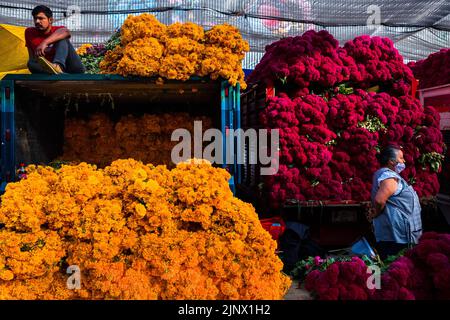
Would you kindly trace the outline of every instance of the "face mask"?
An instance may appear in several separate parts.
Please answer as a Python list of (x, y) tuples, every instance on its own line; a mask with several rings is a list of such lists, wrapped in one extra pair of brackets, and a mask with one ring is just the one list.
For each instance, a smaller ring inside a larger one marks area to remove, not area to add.
[(406, 165), (403, 163), (397, 163), (395, 167), (395, 172), (400, 173), (406, 168)]

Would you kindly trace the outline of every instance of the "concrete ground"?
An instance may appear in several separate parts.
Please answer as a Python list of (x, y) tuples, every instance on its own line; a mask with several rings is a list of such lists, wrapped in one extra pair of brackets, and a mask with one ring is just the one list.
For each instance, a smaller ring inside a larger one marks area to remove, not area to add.
[(309, 292), (303, 289), (299, 288), (298, 287), (298, 281), (296, 280), (292, 280), (292, 284), (290, 288), (284, 298), (284, 300), (312, 300), (312, 298), (309, 293)]

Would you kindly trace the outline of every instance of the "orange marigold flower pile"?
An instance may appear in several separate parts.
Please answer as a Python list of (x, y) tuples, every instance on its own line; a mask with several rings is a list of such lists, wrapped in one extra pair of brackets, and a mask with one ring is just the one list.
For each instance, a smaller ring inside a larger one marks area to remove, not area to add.
[(99, 64), (103, 73), (113, 73), (125, 76), (129, 75), (149, 77), (158, 75), (165, 78), (185, 81), (192, 76), (209, 76), (213, 79), (220, 77), (227, 79), (234, 87), (238, 82), (242, 88), (246, 88), (242, 66), (242, 61), (249, 48), (248, 42), (244, 40), (236, 27), (226, 24), (216, 26), (205, 32), (202, 27), (191, 22), (181, 23), (177, 22), (167, 27), (161, 23), (152, 15), (147, 13), (137, 16), (129, 16), (125, 21), (121, 29), (121, 44), (114, 49), (106, 53), (104, 60)]
[(76, 53), (80, 56), (84, 55), (86, 54), (88, 49), (94, 46), (91, 44), (82, 44), (76, 51)]
[(150, 77), (158, 74), (160, 62), (163, 55), (164, 46), (161, 40), (166, 33), (166, 26), (158, 21), (152, 14), (145, 13), (137, 16), (129, 16), (125, 21), (121, 29), (121, 45), (116, 46), (113, 50), (107, 52), (104, 59), (100, 64), (100, 68), (103, 73), (115, 73), (125, 76), (129, 75)]
[(122, 75), (130, 75), (150, 77), (158, 74), (160, 62), (163, 54), (164, 47), (156, 38), (148, 37), (146, 38), (139, 38), (129, 43), (123, 48), (121, 60), (118, 62), (116, 71)]
[[(0, 246), (0, 299), (281, 299), (290, 285), (290, 279), (281, 273), (282, 263), (275, 253), (276, 243), (262, 227), (252, 206), (234, 197), (228, 185), (229, 174), (225, 170), (216, 168), (204, 161), (188, 161), (169, 171), (165, 166), (145, 165), (137, 160), (116, 160), (104, 169), (83, 163), (76, 165), (63, 165), (59, 170), (49, 167), (29, 166), (27, 179), (8, 184), (0, 208)], [(66, 288), (68, 277), (66, 270), (68, 266), (78, 266), (81, 273), (81, 288), (71, 289)]]
[(228, 79), (230, 84), (235, 85), (239, 83), (242, 88), (246, 89), (246, 84), (244, 80), (244, 73), (242, 69), (242, 61), (245, 55), (245, 52), (249, 51), (249, 46), (248, 42), (244, 41), (239, 31), (236, 27), (226, 24), (215, 26), (213, 28), (205, 33), (205, 50), (203, 60), (201, 64), (200, 74), (201, 76), (210, 75), (212, 79), (216, 79), (220, 77)]
[(65, 122), (63, 155), (59, 159), (71, 162), (85, 162), (104, 167), (116, 159), (131, 158), (156, 165), (164, 164), (172, 168), (171, 153), (173, 148), (179, 141), (171, 141), (172, 132), (179, 128), (187, 129), (193, 138), (194, 121), (201, 121), (203, 131), (213, 127), (211, 118), (204, 116), (194, 117), (186, 113), (145, 114), (141, 117), (130, 115), (124, 116), (115, 123), (106, 113), (98, 113), (90, 116), (88, 120), (77, 118), (67, 118)]
[(161, 39), (165, 36), (167, 27), (156, 19), (153, 15), (146, 13), (139, 15), (135, 16), (129, 15), (122, 25), (121, 30), (121, 42), (123, 46), (125, 46), (130, 43), (136, 40), (146, 38), (150, 38)]
[(164, 39), (165, 45), (165, 55), (161, 62), (161, 66), (159, 72), (160, 76), (170, 79), (182, 80), (183, 81), (187, 80), (193, 75), (198, 73), (204, 49), (203, 41), (204, 37), (204, 31), (202, 27), (190, 22), (185, 23), (174, 23), (167, 28), (167, 32)]
[(104, 59), (100, 62), (99, 66), (102, 73), (111, 74), (115, 74), (120, 72), (117, 71), (118, 65), (118, 64), (124, 56), (123, 52), (125, 48), (119, 45), (112, 50), (107, 51), (107, 52), (104, 57)]

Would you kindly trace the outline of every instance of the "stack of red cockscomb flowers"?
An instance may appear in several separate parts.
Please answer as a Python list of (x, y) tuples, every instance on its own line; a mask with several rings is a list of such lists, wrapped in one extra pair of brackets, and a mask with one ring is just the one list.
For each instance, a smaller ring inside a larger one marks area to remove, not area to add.
[(403, 146), (407, 168), (401, 175), (413, 184), (420, 197), (436, 195), (438, 189), (439, 155), (444, 151), (442, 137), (439, 127), (438, 113), (431, 107), (422, 108), (418, 100), (409, 95), (410, 85), (413, 78), (411, 70), (403, 63), (403, 59), (388, 38), (360, 36), (340, 47), (337, 41), (326, 31), (315, 32), (311, 30), (298, 37), (286, 38), (267, 46), (265, 55), (247, 81), (276, 87), (277, 96), (268, 99), (267, 107), (260, 114), (260, 123), (267, 129), (280, 129), (280, 169), (276, 175), (266, 177), (265, 184), (272, 206), (278, 206), (291, 199), (302, 200), (369, 200), (372, 176), (379, 166), (376, 156), (380, 149), (389, 143)]
[(424, 234), (421, 238), (418, 245), (406, 251), (404, 256), (397, 258), (381, 276), (380, 289), (369, 288), (367, 282), (372, 283), (371, 279), (367, 281), (372, 272), (368, 272), (367, 267), (363, 260), (353, 256), (352, 261), (336, 262), (330, 265), (325, 271), (313, 270), (306, 277), (304, 284), (306, 289), (312, 293), (319, 300), (399, 300), (450, 299), (450, 235), (430, 232)]
[(428, 88), (448, 84), (450, 83), (450, 48), (444, 48), (437, 52), (431, 54), (425, 59), (415, 62), (407, 63), (414, 73), (415, 78), (419, 80), (419, 88)]
[(364, 261), (357, 257), (353, 257), (351, 261), (337, 262), (330, 265), (325, 271), (313, 270), (306, 276), (305, 283), (305, 289), (311, 292), (316, 299), (323, 300), (367, 300), (374, 294), (374, 289), (369, 289), (367, 285), (367, 281), (370, 275), (367, 271), (367, 266)]
[[(322, 31), (318, 32), (311, 30), (304, 33), (302, 36), (285, 38), (266, 47), (266, 53), (249, 78), (250, 82), (262, 80), (268, 85), (272, 85), (286, 82), (294, 84), (298, 89), (305, 89), (316, 86), (324, 88), (349, 80), (351, 74), (357, 70), (354, 60), (350, 59), (344, 49), (339, 47), (338, 41), (330, 34), (326, 31)], [(307, 93), (308, 89), (301, 92)]]
[(450, 299), (450, 234), (440, 234), (433, 232), (423, 234), (418, 245), (407, 251), (404, 256), (396, 260), (382, 276), (381, 281), (381, 290), (375, 291), (374, 299)]

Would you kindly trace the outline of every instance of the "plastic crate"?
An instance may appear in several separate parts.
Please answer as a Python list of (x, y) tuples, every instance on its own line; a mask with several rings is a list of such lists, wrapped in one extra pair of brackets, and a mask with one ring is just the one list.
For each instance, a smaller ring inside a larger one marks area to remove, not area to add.
[(368, 239), (370, 243), (374, 243), (375, 239), (372, 230), (371, 222), (367, 217), (368, 202), (346, 201), (317, 201), (298, 201), (285, 204), (282, 211), (282, 216), (285, 221), (297, 221), (310, 227), (310, 232), (311, 238), (321, 246), (331, 248), (340, 248), (349, 246), (362, 237)]
[[(266, 107), (266, 103), (268, 98), (275, 95), (275, 88), (267, 88), (256, 84), (241, 95), (241, 125), (243, 130), (254, 129), (263, 129), (259, 121), (259, 113)], [(259, 187), (260, 183), (262, 182), (260, 172), (261, 166), (259, 163), (255, 164), (250, 164), (250, 159), (258, 157), (258, 150), (251, 144), (245, 144), (244, 164), (240, 164), (241, 170), (241, 187), (254, 190), (255, 192)]]
[[(115, 102), (117, 110), (121, 108), (126, 112), (130, 107), (130, 112), (136, 108), (133, 103), (140, 100), (140, 112), (153, 112), (157, 105), (159, 112), (175, 111), (209, 116), (213, 119), (214, 127), (220, 130), (224, 140), (230, 129), (240, 129), (240, 89), (239, 84), (233, 87), (224, 79), (213, 80), (204, 78), (192, 78), (185, 82), (168, 80), (163, 84), (157, 84), (155, 78), (124, 77), (117, 75), (101, 75), (79, 74), (45, 75), (32, 74), (34, 75), (8, 75), (0, 81), (0, 102), (1, 106), (0, 121), (1, 143), (0, 166), (1, 191), (3, 192), (7, 183), (17, 180), (16, 173), (20, 163), (31, 164), (48, 163), (61, 154), (66, 110), (64, 105), (58, 105), (58, 99), (74, 97), (84, 97), (108, 103), (111, 98), (113, 110)], [(234, 164), (226, 164), (225, 158), (228, 146), (224, 143), (223, 164), (219, 165), (231, 173), (230, 189), (235, 193), (235, 184), (240, 181), (239, 170), (236, 163), (236, 153), (233, 149)], [(145, 104), (140, 99), (149, 99)], [(85, 112), (90, 112), (88, 108), (84, 107)]]

